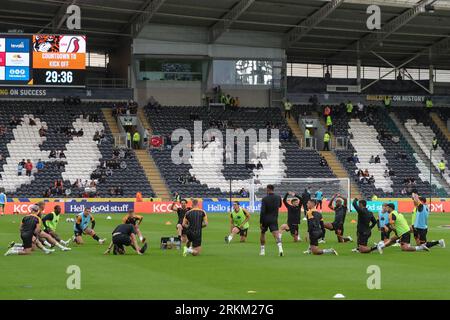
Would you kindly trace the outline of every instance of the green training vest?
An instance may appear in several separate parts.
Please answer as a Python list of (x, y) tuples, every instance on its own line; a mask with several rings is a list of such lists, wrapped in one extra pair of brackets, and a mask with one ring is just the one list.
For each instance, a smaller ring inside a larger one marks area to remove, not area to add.
[(408, 232), (410, 232), (410, 228), (404, 216), (396, 211), (395, 210), (390, 213), (397, 219), (394, 222), (395, 227), (396, 231), (398, 237), (400, 237), (404, 234)]
[[(238, 227), (243, 223), (246, 218), (246, 216), (242, 208), (240, 208), (238, 212), (235, 212), (235, 210), (232, 210), (231, 215), (233, 222), (233, 224), (237, 227)], [(248, 229), (249, 227), (249, 223), (248, 221), (243, 225), (242, 229)]]
[(52, 213), (51, 213), (53, 216), (52, 220), (48, 221), (46, 221), (46, 224), (49, 229), (53, 231), (56, 231), (57, 226), (59, 222), (59, 216), (61, 215), (56, 215), (53, 211)]

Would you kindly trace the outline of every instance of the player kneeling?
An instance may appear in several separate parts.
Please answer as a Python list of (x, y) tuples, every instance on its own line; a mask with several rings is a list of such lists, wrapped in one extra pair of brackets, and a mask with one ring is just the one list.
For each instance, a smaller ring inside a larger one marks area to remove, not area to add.
[(143, 219), (143, 217), (134, 213), (133, 209), (129, 209), (127, 214), (122, 220), (123, 224), (129, 224), (133, 225), (135, 229), (141, 243), (143, 243), (147, 240), (143, 236), (140, 230), (140, 225)]
[(187, 243), (183, 250), (183, 256), (190, 254), (194, 256), (198, 256), (201, 252), (202, 236), (202, 229), (208, 225), (208, 221), (207, 217), (206, 212), (198, 207), (198, 200), (194, 199), (192, 202), (192, 209), (187, 212), (183, 220), (183, 227), (186, 231)]
[(135, 250), (138, 255), (142, 255), (147, 249), (147, 243), (144, 243), (142, 248), (139, 247), (136, 236), (137, 232), (135, 227), (131, 224), (121, 224), (116, 227), (112, 233), (112, 240), (108, 248), (103, 254), (109, 254), (113, 247), (113, 254), (116, 255), (118, 254), (121, 255), (125, 254), (125, 246), (131, 246)]
[(231, 226), (230, 234), (225, 237), (225, 242), (230, 243), (235, 235), (238, 234), (240, 235), (240, 242), (245, 242), (247, 238), (247, 234), (248, 232), (250, 215), (248, 211), (241, 207), (239, 202), (235, 201), (233, 204), (233, 209), (230, 215), (230, 222)]
[[(301, 211), (301, 197), (294, 192), (289, 192), (284, 195), (283, 202), (288, 210), (287, 217), (287, 223), (280, 226), (280, 239), (284, 231), (289, 231), (291, 234), (295, 242), (301, 241), (299, 234), (299, 230)], [(288, 194), (294, 197), (289, 203), (287, 200)]]
[(307, 217), (308, 229), (309, 238), (310, 242), (310, 246), (309, 250), (304, 253), (311, 253), (314, 255), (330, 254), (339, 255), (333, 248), (327, 249), (319, 249), (318, 245), (319, 243), (319, 239), (321, 239), (325, 230), (322, 214), (315, 210), (316, 204), (314, 200), (309, 200), (307, 203), (307, 209), (308, 209), (306, 217)]
[(380, 254), (382, 254), (384, 248), (395, 244), (397, 240), (400, 240), (400, 246), (402, 251), (412, 252), (417, 251), (429, 251), (429, 248), (424, 244), (417, 246), (410, 246), (410, 234), (411, 230), (406, 220), (403, 215), (397, 212), (393, 203), (389, 203), (386, 207), (389, 214), (389, 220), (388, 225), (384, 226), (386, 232), (389, 228), (394, 231), (396, 235), (390, 238), (386, 243), (382, 241), (378, 243), (377, 247)]
[[(89, 207), (85, 207), (84, 211), (76, 216), (74, 227), (74, 241), (78, 244), (83, 244), (82, 235), (84, 234), (92, 236), (93, 239), (99, 242), (99, 244), (103, 244), (106, 239), (100, 239), (96, 234), (94, 230), (95, 224), (95, 220), (91, 213), (91, 209)], [(89, 223), (91, 223), (91, 228), (88, 227)]]

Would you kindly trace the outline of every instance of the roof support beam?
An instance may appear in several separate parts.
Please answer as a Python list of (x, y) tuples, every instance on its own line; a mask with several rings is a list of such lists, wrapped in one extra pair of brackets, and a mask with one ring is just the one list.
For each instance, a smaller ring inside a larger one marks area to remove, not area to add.
[(145, 26), (151, 20), (154, 15), (164, 3), (167, 0), (147, 0), (141, 9), (143, 12), (134, 16), (131, 20), (130, 24), (132, 28), (131, 29), (131, 33), (133, 38), (138, 37), (140, 33)]
[(209, 33), (209, 42), (214, 43), (223, 33), (227, 31), (236, 20), (256, 1), (254, 0), (241, 0), (233, 6), (221, 19), (221, 20), (216, 23), (210, 28)]
[(330, 14), (342, 4), (346, 0), (332, 0), (318, 10), (310, 16), (288, 32), (286, 36), (286, 48), (290, 48), (293, 44), (299, 41)]

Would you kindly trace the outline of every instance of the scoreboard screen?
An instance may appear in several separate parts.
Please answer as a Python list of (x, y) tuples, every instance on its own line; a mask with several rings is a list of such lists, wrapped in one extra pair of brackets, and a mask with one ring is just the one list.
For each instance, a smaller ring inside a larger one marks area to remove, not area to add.
[(65, 35), (43, 34), (34, 35), (18, 34), (0, 34), (0, 86), (85, 86), (86, 37), (79, 35)]

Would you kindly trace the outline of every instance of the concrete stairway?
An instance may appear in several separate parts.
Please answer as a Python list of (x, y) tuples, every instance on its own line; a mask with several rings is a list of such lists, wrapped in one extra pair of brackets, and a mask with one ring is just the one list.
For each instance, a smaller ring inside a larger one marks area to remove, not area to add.
[(447, 140), (450, 140), (450, 133), (446, 125), (442, 120), (436, 113), (432, 112), (430, 115), (433, 121), (445, 136), (446, 136)]
[(292, 131), (292, 132), (299, 142), (300, 147), (303, 147), (304, 140), (304, 136), (298, 124), (295, 120), (294, 117), (291, 116), (290, 118), (286, 119), (287, 123)]
[(116, 120), (112, 115), (112, 109), (107, 108), (103, 108), (101, 109), (104, 117), (108, 125), (113, 136), (116, 136), (120, 134), (120, 131)]
[[(429, 158), (422, 150), (416, 141), (396, 115), (392, 112), (390, 112), (389, 115), (392, 120), (395, 124), (403, 136), (409, 144), (414, 150), (417, 156), (416, 158), (418, 161), (420, 160), (419, 166), (425, 166), (429, 168), (428, 163), (430, 162)], [(445, 180), (441, 178), (440, 174), (434, 166), (431, 167), (433, 168), (432, 173), (433, 179), (439, 182), (439, 183), (444, 189), (450, 195), (450, 186)]]
[(333, 151), (320, 151), (320, 153), (326, 160), (329, 166), (336, 177), (341, 178), (348, 178), (350, 179), (351, 191), (350, 189), (351, 195), (351, 197), (354, 198), (362, 199), (362, 196), (360, 191), (358, 187), (357, 186), (348, 175), (348, 173), (336, 156)]
[[(147, 178), (156, 194), (156, 196), (164, 201), (170, 201), (171, 197), (170, 192), (165, 181), (162, 176), (153, 158), (148, 150), (134, 150), (138, 160), (143, 168)], [(143, 127), (148, 129), (150, 137), (153, 134), (152, 129), (145, 115), (143, 108), (138, 108), (138, 112), (137, 115)]]

